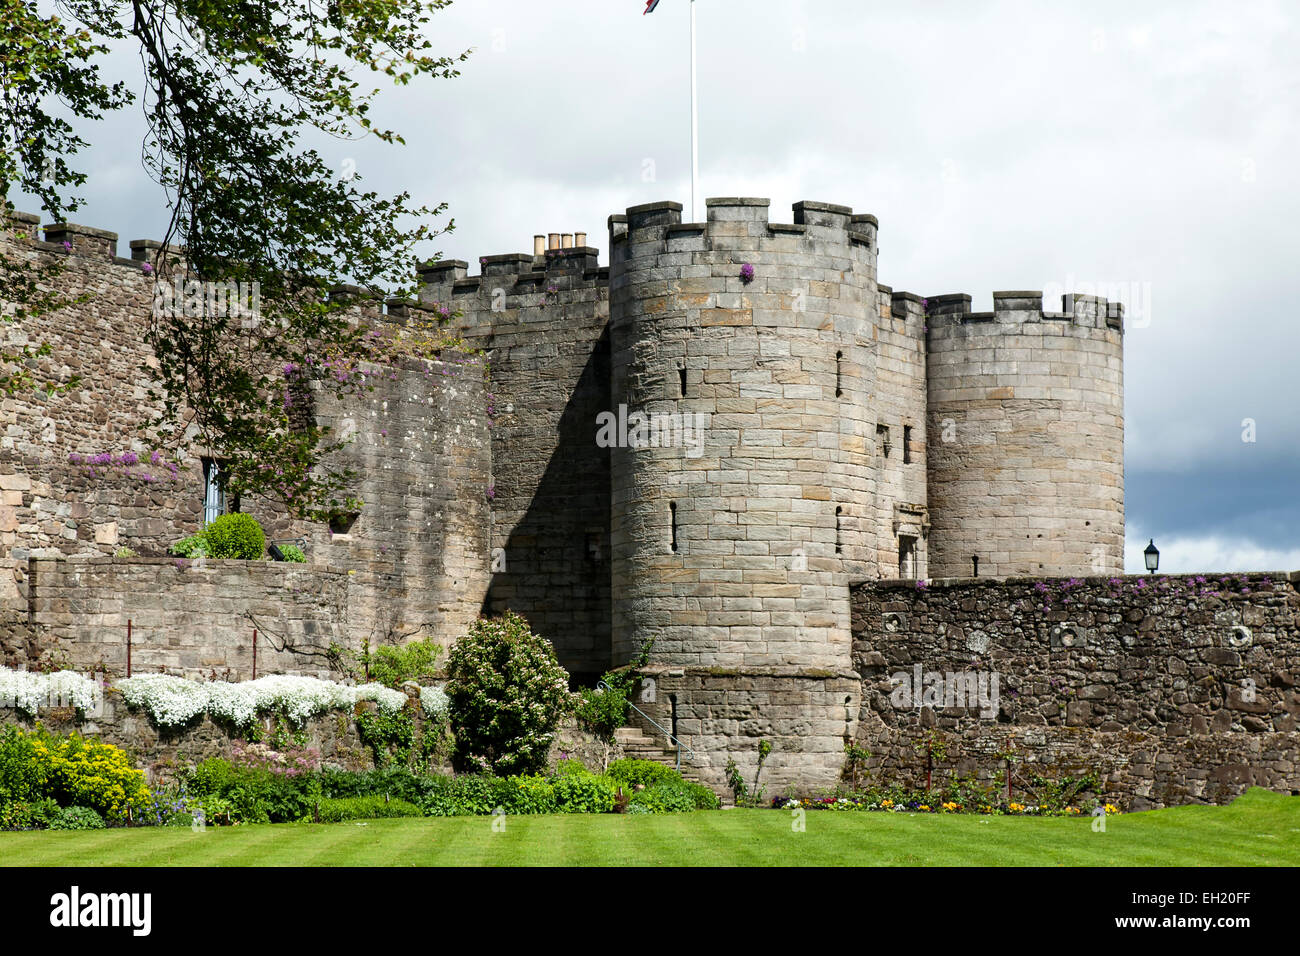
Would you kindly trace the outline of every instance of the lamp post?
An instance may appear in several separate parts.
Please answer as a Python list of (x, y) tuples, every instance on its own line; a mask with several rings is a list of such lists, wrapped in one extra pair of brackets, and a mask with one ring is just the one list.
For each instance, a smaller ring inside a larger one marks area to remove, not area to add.
[(1154, 545), (1153, 539), (1149, 539), (1149, 544), (1143, 551), (1144, 556), (1145, 566), (1148, 572), (1154, 573), (1158, 570), (1159, 558), (1159, 551)]

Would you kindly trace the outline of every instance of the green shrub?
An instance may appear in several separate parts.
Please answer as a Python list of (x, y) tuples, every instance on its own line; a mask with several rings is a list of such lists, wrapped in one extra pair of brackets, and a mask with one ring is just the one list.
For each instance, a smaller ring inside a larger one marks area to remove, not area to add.
[(438, 674), (437, 662), (443, 651), (442, 646), (429, 637), (402, 645), (383, 645), (376, 648), (374, 652), (363, 651), (359, 656), (359, 661), (367, 670), (369, 680), (381, 683), (389, 687), (400, 688), (405, 681), (412, 680), (419, 682), (431, 680)]
[(93, 738), (86, 739), (75, 733), (67, 735), (52, 734), (40, 729), (29, 733), (11, 726), (0, 733), (0, 802), (34, 802), (47, 798), (55, 800), (60, 806), (83, 806), (93, 808), (109, 820), (119, 820), (131, 813), (139, 814), (149, 806), (150, 796), (144, 782), (143, 772), (134, 768), (123, 750)]
[(718, 810), (721, 806), (721, 800), (714, 791), (708, 787), (691, 781), (683, 781), (682, 788), (690, 794), (697, 810)]
[[(655, 761), (626, 758), (611, 763), (608, 773), (609, 778), (622, 787), (629, 796), (628, 813), (660, 813), (718, 809), (721, 801), (710, 788), (684, 779), (679, 772)], [(638, 791), (637, 786), (645, 788)]]
[(441, 777), (440, 784), (426, 792), (420, 804), (426, 814), (432, 816), (450, 816), (490, 814), (498, 807), (504, 807), (511, 797), (509, 778), (495, 777), (483, 775), (456, 777)]
[(265, 535), (259, 523), (251, 515), (240, 513), (228, 513), (219, 516), (205, 526), (202, 533), (205, 539), (208, 556), (217, 559), (238, 559), (257, 560), (262, 558), (265, 551)]
[(279, 546), (284, 561), (291, 563), (306, 563), (307, 559), (305, 552), (297, 546), (292, 544), (284, 544)]
[(558, 811), (564, 813), (606, 813), (614, 811), (617, 785), (608, 777), (589, 774), (570, 773), (558, 777), (553, 784)]
[(560, 719), (570, 705), (567, 674), (556, 658), (552, 644), (530, 631), (527, 621), (511, 611), (498, 619), (474, 621), (466, 635), (457, 642), (450, 655), (448, 693), (451, 724), (455, 729), (454, 761), (458, 769), (499, 774), (536, 772), (543, 767)]
[[(310, 813), (321, 793), (320, 778), (315, 774), (277, 774), (268, 769), (257, 767), (236, 766), (224, 758), (215, 757), (204, 761), (186, 773), (184, 781), (189, 791), (201, 799), (206, 810), (212, 809), (214, 816), (225, 811), (233, 821), (248, 823), (289, 822), (299, 820)], [(228, 808), (224, 810), (208, 806), (209, 797), (228, 802)]]
[(0, 803), (30, 803), (41, 799), (44, 782), (41, 773), (45, 761), (38, 759), (34, 745), (35, 737), (10, 724), (0, 734)]
[(208, 556), (206, 539), (202, 532), (177, 540), (170, 546), (169, 551), (172, 555), (192, 559)]
[(106, 826), (104, 820), (94, 809), (81, 806), (71, 806), (61, 810), (49, 820), (49, 830), (79, 830), (102, 829)]
[(608, 776), (629, 791), (639, 785), (647, 787), (662, 783), (677, 783), (684, 782), (684, 778), (674, 769), (656, 761), (642, 759), (624, 758), (611, 762), (607, 772)]
[(52, 819), (60, 812), (57, 802), (47, 797), (30, 802), (20, 801), (6, 802), (0, 805), (0, 830), (28, 830), (48, 828)]
[(674, 783), (660, 783), (632, 794), (629, 800), (627, 813), (665, 813), (693, 811), (697, 809), (695, 795), (683, 785)]
[[(333, 823), (352, 820), (400, 817), (418, 817), (423, 815), (421, 809), (413, 803), (399, 799), (389, 799), (377, 795), (330, 799), (325, 797), (318, 802), (318, 822)], [(316, 811), (306, 819), (317, 819)]]

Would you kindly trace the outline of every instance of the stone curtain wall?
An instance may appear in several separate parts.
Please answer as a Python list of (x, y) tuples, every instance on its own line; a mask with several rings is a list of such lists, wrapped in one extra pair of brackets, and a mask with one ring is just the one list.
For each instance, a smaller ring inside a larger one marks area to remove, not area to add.
[[(1300, 593), (1300, 573), (1277, 574), (933, 581), (922, 591), (912, 582), (863, 583), (854, 588), (854, 659), (862, 677), (863, 703), (856, 741), (873, 753), (872, 770), (886, 779), (924, 783), (924, 758), (914, 749), (924, 733), (937, 729), (948, 743), (948, 759), (937, 767), (940, 779), (951, 769), (988, 776), (1004, 764), (996, 755), (1014, 746), (1022, 758), (1013, 771), (1017, 780), (1095, 770), (1103, 776), (1106, 798), (1128, 809), (1230, 800), (1252, 784), (1284, 792), (1300, 792)], [(1000, 707), (992, 719), (962, 707), (897, 708), (891, 703), (892, 675), (918, 666), (927, 671), (996, 673), (999, 678)]]
[[(61, 379), (81, 377), (81, 387), (48, 400), (21, 394), (3, 399), (4, 430), (0, 440), (0, 562), (0, 594), (11, 625), (26, 615), (25, 578), (27, 559), (32, 553), (109, 554), (125, 544), (143, 553), (162, 553), (170, 542), (196, 529), (201, 517), (202, 479), (198, 462), (175, 477), (163, 465), (154, 465), (138, 440), (139, 425), (158, 410), (146, 397), (148, 352), (141, 337), (152, 305), (151, 280), (142, 270), (142, 262), (116, 256), (117, 234), (69, 224), (45, 227), (46, 241), (24, 246), (31, 259), (62, 262), (61, 289), (71, 298), (87, 293), (89, 299), (40, 319), (39, 340), (50, 342), (55, 352), (41, 367)], [(127, 469), (91, 464), (97, 454), (116, 454), (139, 451), (142, 465)], [(18, 344), (37, 334), (5, 325), (4, 331)], [(38, 236), (36, 216), (17, 214), (31, 236)], [(15, 254), (6, 232), (1, 238), (7, 255)], [(74, 454), (88, 460), (73, 463)]]
[(484, 612), (498, 615), (509, 608), (525, 616), (534, 630), (553, 642), (561, 662), (578, 683), (593, 683), (610, 665), (609, 449), (596, 445), (597, 417), (609, 404), (608, 269), (597, 268), (597, 249), (585, 247), (551, 250), (544, 256), (513, 254), (483, 257), (480, 276), (467, 277), (467, 263), (453, 260), (436, 263), (423, 274), (422, 303), (451, 308), (453, 323), (468, 345), (485, 350), (491, 372), (492, 460), (491, 496), (493, 568)]
[[(110, 556), (124, 546), (143, 556), (164, 556), (173, 541), (198, 531), (202, 521), (203, 469), (197, 457), (171, 471), (164, 454), (154, 461), (139, 437), (141, 428), (159, 409), (147, 400), (150, 367), (157, 365), (142, 337), (152, 308), (153, 279), (142, 267), (158, 244), (133, 240), (131, 260), (117, 256), (117, 234), (69, 225), (45, 227), (46, 241), (25, 245), (23, 255), (63, 265), (59, 283), (68, 296), (89, 298), (41, 320), (41, 336), (54, 347), (45, 369), (61, 378), (80, 376), (78, 389), (52, 398), (22, 394), (3, 400), (4, 428), (0, 443), (0, 639), (6, 654), (24, 656), (44, 645), (28, 612), (26, 573), (30, 556)], [(270, 540), (305, 539), (313, 567), (350, 573), (351, 640), (391, 641), (425, 631), (449, 645), (479, 613), (488, 582), (491, 461), (485, 376), (480, 358), (447, 352), (437, 362), (406, 359), (366, 370), (372, 390), (341, 402), (325, 389), (315, 388), (315, 413), (321, 422), (355, 439), (339, 456), (359, 473), (355, 493), (366, 503), (350, 534), (334, 536), (326, 525), (293, 521), (271, 503), (245, 498), (239, 508), (260, 520)], [(36, 217), (18, 213), (18, 223), (32, 238), (38, 234)], [(196, 590), (196, 619), (210, 609), (206, 596)], [(392, 305), (392, 321), (406, 320), (406, 306)], [(120, 464), (124, 452), (137, 456), (131, 467)], [(250, 587), (259, 587), (259, 572), (250, 568)], [(361, 305), (371, 319), (381, 318), (373, 306)]]
[[(323, 654), (333, 644), (357, 649), (357, 631), (349, 626), (349, 574), (284, 563), (229, 560), (192, 561), (178, 558), (32, 558), (29, 563), (30, 619), (41, 654), (56, 664), (83, 673), (103, 670), (111, 676), (126, 676), (127, 622), (132, 621), (132, 673), (165, 672), (181, 676), (247, 680), (253, 677), (253, 629), (258, 626), (257, 675), (281, 673), (333, 678)], [(28, 667), (35, 659), (6, 655), (5, 666)], [(282, 650), (287, 640), (298, 653)]]
[(979, 557), (978, 576), (1099, 574), (1122, 573), (1124, 541), (1122, 307), (1092, 296), (1065, 296), (1062, 313), (1044, 312), (1041, 292), (995, 292), (993, 313), (971, 313), (968, 294), (927, 298), (929, 503), (931, 519), (929, 574), (934, 577), (975, 576), (972, 558)]
[(372, 646), (431, 635), (448, 648), (481, 612), (489, 581), (489, 499), (492, 471), (484, 360), (480, 356), (446, 352), (436, 361), (406, 359), (387, 366), (366, 366), (371, 391), (339, 401), (326, 387), (315, 391), (317, 417), (350, 440), (333, 461), (356, 472), (358, 480), (352, 491), (364, 502), (359, 515), (344, 533), (334, 534), (326, 524), (303, 525), (309, 538), (308, 558), (313, 567), (348, 575), (347, 623), (349, 639), (356, 644), (368, 639)]

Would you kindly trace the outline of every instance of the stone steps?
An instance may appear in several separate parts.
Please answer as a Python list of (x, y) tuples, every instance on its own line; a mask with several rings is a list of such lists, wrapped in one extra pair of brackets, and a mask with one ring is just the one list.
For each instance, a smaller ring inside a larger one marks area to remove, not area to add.
[[(677, 768), (677, 754), (675, 749), (666, 749), (662, 739), (649, 736), (636, 727), (623, 727), (616, 731), (615, 738), (626, 758), (653, 760), (668, 767)], [(701, 782), (691, 765), (683, 760), (680, 768), (683, 778), (697, 783)]]

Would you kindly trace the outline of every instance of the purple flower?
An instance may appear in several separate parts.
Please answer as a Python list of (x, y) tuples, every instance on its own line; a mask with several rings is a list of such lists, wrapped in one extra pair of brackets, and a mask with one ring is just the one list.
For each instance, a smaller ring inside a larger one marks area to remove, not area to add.
[(744, 284), (748, 284), (754, 280), (754, 269), (753, 265), (749, 263), (742, 264), (740, 271), (740, 278)]
[(154, 270), (152, 264), (145, 262), (142, 266), (142, 271), (147, 274), (151, 274)]
[(69, 241), (65, 240), (62, 244), (63, 247), (66, 252), (71, 252), (72, 246)]
[(487, 487), (486, 494), (488, 499), (492, 501), (495, 497), (495, 484), (491, 484)]

